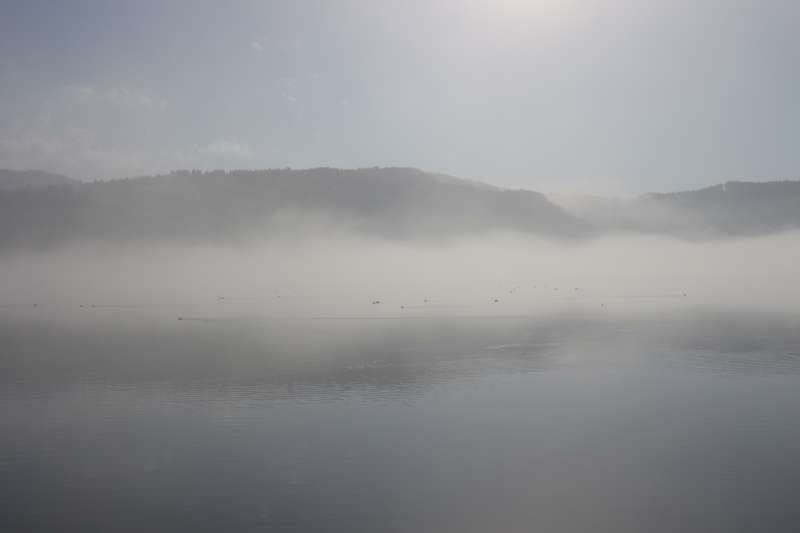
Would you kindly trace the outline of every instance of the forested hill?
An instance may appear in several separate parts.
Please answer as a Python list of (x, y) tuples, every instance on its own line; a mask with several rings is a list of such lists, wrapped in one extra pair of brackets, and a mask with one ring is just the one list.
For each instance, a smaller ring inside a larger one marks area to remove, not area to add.
[(183, 171), (161, 176), (133, 178), (60, 187), (26, 188), (0, 192), (0, 248), (44, 246), (75, 241), (166, 241), (215, 242), (281, 234), (334, 230), (392, 239), (435, 239), (510, 230), (552, 238), (573, 238), (587, 234), (589, 226), (556, 206), (541, 194), (529, 191), (508, 191), (481, 184), (407, 168), (375, 168), (348, 170), (320, 168), (304, 170), (282, 170), (191, 172)]
[(637, 202), (641, 210), (653, 209), (664, 210), (678, 220), (678, 228), (696, 232), (701, 235), (708, 234), (715, 234), (723, 236), (739, 236), (758, 235), (791, 229), (800, 228), (800, 181), (748, 182), (731, 181), (726, 183), (698, 190), (673, 193), (644, 195)]
[(614, 199), (587, 195), (554, 196), (553, 200), (574, 216), (593, 226), (598, 233), (632, 232), (669, 235), (695, 240), (766, 235), (772, 233), (800, 228), (800, 181), (746, 182), (733, 181), (697, 190), (668, 193), (651, 193), (631, 199)]
[(12, 190), (23, 188), (38, 188), (59, 185), (75, 185), (79, 182), (63, 175), (34, 170), (20, 170), (4, 169), (0, 168), (0, 191)]

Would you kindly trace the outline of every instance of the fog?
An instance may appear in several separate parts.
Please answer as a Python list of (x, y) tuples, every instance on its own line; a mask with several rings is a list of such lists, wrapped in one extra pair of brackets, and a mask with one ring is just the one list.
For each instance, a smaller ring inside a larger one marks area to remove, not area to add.
[(725, 188), (630, 201), (626, 212), (602, 201), (596, 214), (562, 209), (537, 192), (490, 189), (404, 169), (343, 171), (321, 170), (176, 175), (101, 183), (17, 189), (0, 196), (0, 340), (0, 434), (13, 436), (0, 442), (0, 510), (14, 529), (141, 530), (312, 531), (431, 531), (506, 530), (496, 517), (516, 530), (676, 531), (754, 530), (768, 508), (779, 525), (797, 524), (792, 488), (797, 475), (797, 429), (799, 363), (800, 231), (791, 206), (797, 186)]
[(420, 318), (428, 316), (489, 316), (532, 315), (562, 311), (602, 313), (640, 312), (689, 307), (753, 308), (795, 312), (800, 290), (800, 231), (761, 237), (690, 243), (676, 238), (635, 235), (604, 237), (567, 243), (507, 232), (478, 237), (452, 239), (445, 242), (423, 243), (358, 237), (339, 232), (324, 238), (314, 233), (300, 239), (275, 238), (236, 245), (114, 244), (74, 244), (45, 250), (9, 252), (0, 255), (0, 301), (5, 312), (76, 318), (127, 312), (176, 319), (255, 316), (268, 317), (343, 317)]
[(800, 108), (799, 104), (800, 2), (739, 0), (407, 0), (75, 1), (8, 0), (0, 10), (0, 531), (383, 532), (794, 532), (800, 522), (800, 305)]

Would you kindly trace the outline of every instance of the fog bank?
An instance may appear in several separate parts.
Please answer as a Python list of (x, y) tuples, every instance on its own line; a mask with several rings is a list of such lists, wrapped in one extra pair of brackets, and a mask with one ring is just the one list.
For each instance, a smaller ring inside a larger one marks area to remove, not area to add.
[(611, 237), (566, 244), (509, 233), (429, 245), (343, 237), (297, 241), (271, 240), (259, 245), (224, 246), (110, 245), (76, 245), (44, 251), (26, 251), (0, 256), (2, 310), (8, 313), (116, 313), (125, 311), (181, 317), (260, 316), (289, 317), (335, 316), (402, 317), (495, 315), (500, 316), (569, 310), (612, 313), (702, 306), (751, 307), (795, 312), (800, 298), (800, 231), (766, 237), (698, 243), (663, 237)]

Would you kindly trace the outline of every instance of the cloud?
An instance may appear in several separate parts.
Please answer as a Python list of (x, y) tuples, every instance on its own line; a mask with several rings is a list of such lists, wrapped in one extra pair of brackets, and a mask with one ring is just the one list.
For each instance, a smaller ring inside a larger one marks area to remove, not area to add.
[(168, 104), (165, 99), (154, 94), (150, 91), (144, 89), (125, 87), (100, 88), (89, 85), (82, 86), (69, 86), (64, 89), (65, 95), (81, 102), (95, 102), (119, 108), (135, 109), (139, 108), (164, 110)]
[(96, 96), (96, 92), (94, 88), (90, 87), (78, 87), (76, 89), (79, 97), (84, 100), (92, 98)]
[(151, 91), (122, 85), (100, 86), (93, 84), (61, 86), (48, 94), (39, 106), (38, 115), (22, 121), (0, 123), (0, 167), (20, 169), (38, 169), (66, 174), (79, 179), (105, 179), (163, 173), (178, 168), (224, 168), (251, 164), (255, 153), (247, 142), (227, 136), (211, 137), (208, 143), (160, 143), (151, 133), (165, 123), (163, 110), (169, 105), (166, 100)]
[(294, 77), (283, 77), (278, 80), (278, 85), (281, 91), (280, 93), (282, 100), (292, 105), (298, 101), (296, 94), (298, 84), (298, 79)]
[(122, 147), (109, 144), (101, 134), (91, 129), (79, 128), (67, 128), (56, 131), (44, 129), (12, 130), (0, 130), (0, 167), (20, 169), (38, 169), (66, 174), (77, 179), (107, 179), (164, 173), (179, 168), (222, 168), (243, 164), (255, 155), (249, 144), (234, 139), (219, 138), (206, 145), (187, 145), (176, 147), (153, 148), (128, 146)]
[(0, 132), (0, 166), (23, 169), (41, 169), (66, 174), (76, 178), (102, 179), (150, 173), (152, 169), (148, 164), (149, 160), (142, 154), (105, 145), (94, 131), (81, 128), (68, 128), (57, 132), (39, 131), (33, 130), (22, 132)]
[(248, 145), (235, 140), (227, 139), (218, 139), (207, 145), (202, 151), (208, 155), (239, 158), (252, 156), (252, 151)]
[[(103, 86), (92, 84), (60, 86), (51, 92), (39, 103), (37, 115), (29, 116), (27, 120), (0, 124), (0, 166), (15, 168), (33, 168), (65, 173), (77, 178), (102, 179), (149, 173), (166, 167), (171, 159), (168, 149), (153, 148), (147, 135), (159, 122), (168, 105), (166, 100), (149, 90), (121, 85)], [(121, 143), (117, 130), (122, 128), (129, 137), (143, 140), (133, 143)]]
[(253, 41), (250, 43), (250, 47), (255, 51), (259, 53), (263, 52), (264, 48), (262, 44), (257, 41)]

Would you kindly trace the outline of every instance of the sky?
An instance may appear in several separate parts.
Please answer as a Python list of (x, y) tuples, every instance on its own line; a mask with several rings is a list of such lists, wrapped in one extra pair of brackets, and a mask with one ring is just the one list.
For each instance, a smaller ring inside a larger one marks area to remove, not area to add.
[(795, 0), (357, 0), (215, 1), (195, 0), (87, 1), (0, 0), (0, 167), (44, 169), (90, 180), (159, 173), (179, 168), (224, 168), (413, 166), (510, 187), (555, 192), (626, 194), (696, 188), (734, 179), (800, 179), (800, 3)]

